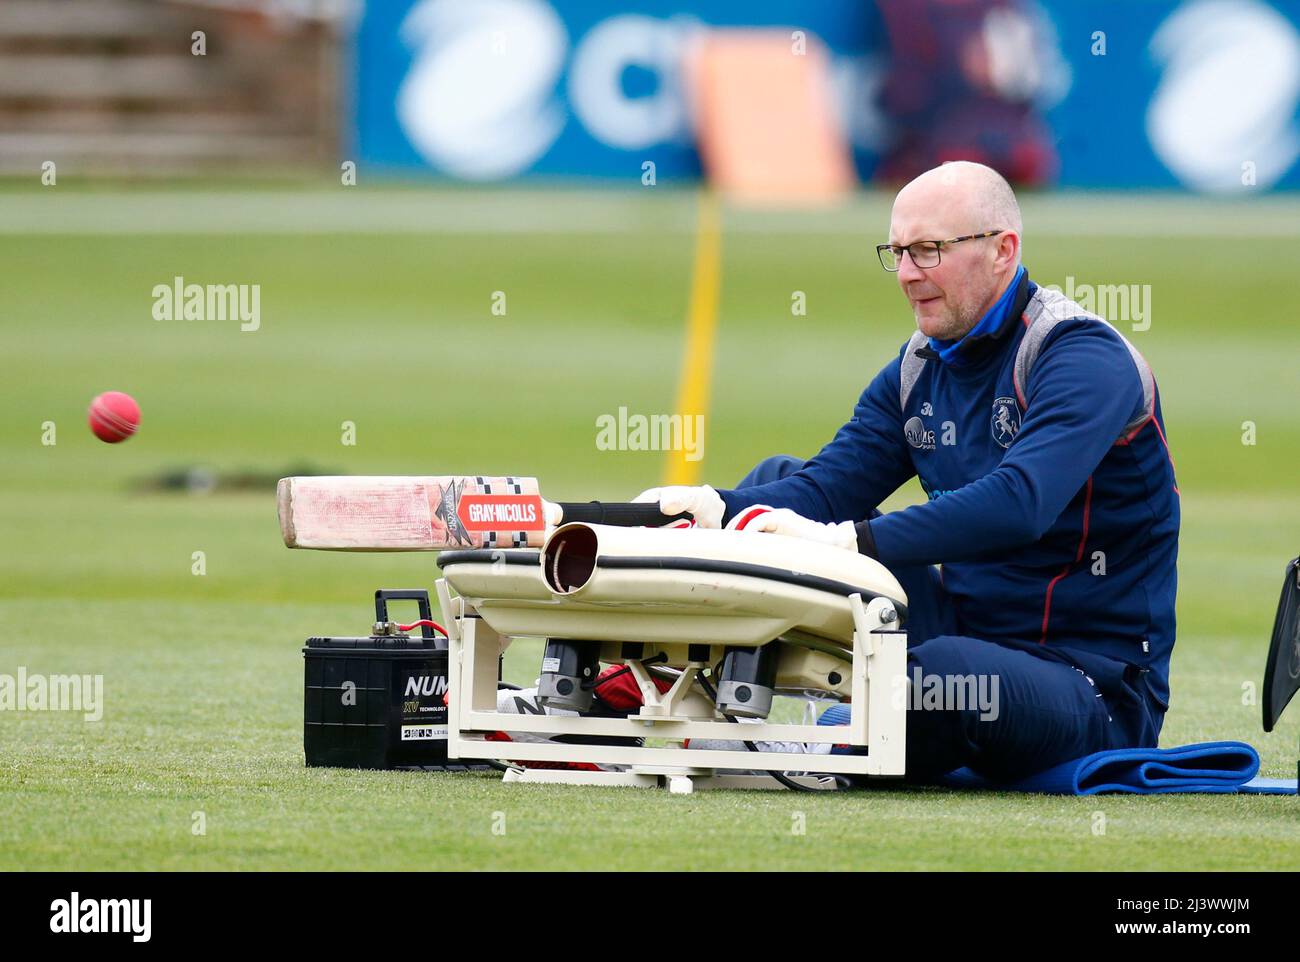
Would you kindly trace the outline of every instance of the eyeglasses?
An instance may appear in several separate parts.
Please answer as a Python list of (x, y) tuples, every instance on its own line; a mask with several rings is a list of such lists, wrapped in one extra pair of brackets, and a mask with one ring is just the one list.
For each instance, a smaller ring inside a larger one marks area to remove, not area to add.
[(1000, 235), (1006, 229), (1000, 229), (942, 240), (917, 241), (905, 246), (885, 244), (877, 245), (876, 249), (882, 267), (888, 272), (897, 272), (900, 268), (904, 252), (910, 254), (916, 268), (927, 269), (939, 266), (942, 247), (974, 239), (980, 239)]

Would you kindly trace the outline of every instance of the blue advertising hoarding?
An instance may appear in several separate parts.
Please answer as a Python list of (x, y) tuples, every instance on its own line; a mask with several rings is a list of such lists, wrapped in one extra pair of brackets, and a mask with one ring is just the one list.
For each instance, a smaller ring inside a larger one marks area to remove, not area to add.
[[(759, 27), (807, 37), (828, 50), (836, 110), (863, 178), (888, 167), (905, 142), (935, 158), (983, 142), (988, 130), (1007, 122), (1015, 129), (989, 151), (1040, 158), (1026, 167), (1063, 186), (1185, 188), (1211, 192), (1300, 187), (1300, 2), (1252, 0), (1152, 0), (1146, 3), (989, 0), (964, 5), (980, 12), (978, 22), (934, 19), (935, 10), (964, 6), (930, 0), (821, 0), (814, 4), (774, 0), (760, 6), (729, 0), (579, 2), (575, 0), (386, 0), (367, 4), (356, 35), (355, 156), (372, 169), (430, 173), (464, 181), (582, 177), (639, 181), (645, 161), (653, 161), (660, 184), (700, 176), (680, 67), (694, 37), (709, 27)], [(970, 49), (978, 49), (981, 93), (944, 110), (944, 69), (967, 71)], [(935, 102), (930, 112), (897, 108), (912, 95)]]

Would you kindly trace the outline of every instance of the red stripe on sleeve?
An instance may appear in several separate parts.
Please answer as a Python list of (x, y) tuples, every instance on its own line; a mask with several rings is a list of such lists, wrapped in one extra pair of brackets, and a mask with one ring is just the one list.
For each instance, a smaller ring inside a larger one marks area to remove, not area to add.
[(1062, 571), (1049, 582), (1045, 595), (1044, 613), (1041, 628), (1041, 635), (1038, 644), (1045, 644), (1048, 630), (1052, 593), (1057, 583), (1068, 574), (1073, 567), (1082, 561), (1089, 531), (1091, 501), (1093, 492), (1093, 479), (1090, 475), (1086, 483), (1085, 501), (1083, 511), (1083, 523), (1081, 536), (1074, 561), (1064, 567)]

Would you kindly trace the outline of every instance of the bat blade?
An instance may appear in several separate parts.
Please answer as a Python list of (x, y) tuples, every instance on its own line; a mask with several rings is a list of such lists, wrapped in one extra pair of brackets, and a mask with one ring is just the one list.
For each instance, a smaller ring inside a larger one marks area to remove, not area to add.
[(452, 548), (539, 546), (546, 533), (541, 526), (535, 531), (502, 531), (468, 530), (457, 514), (458, 502), (463, 494), (538, 495), (537, 478), (469, 476), (310, 476), (280, 479), (277, 493), (278, 513), (284, 543), (291, 548), (356, 551), (433, 551)]

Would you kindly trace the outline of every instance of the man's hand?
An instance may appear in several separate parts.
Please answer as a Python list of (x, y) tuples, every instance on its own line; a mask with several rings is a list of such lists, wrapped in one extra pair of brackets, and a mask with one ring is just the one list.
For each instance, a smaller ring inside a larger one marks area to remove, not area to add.
[(858, 553), (858, 537), (855, 525), (851, 521), (832, 524), (816, 522), (802, 516), (789, 509), (775, 509), (765, 505), (754, 505), (739, 511), (727, 525), (728, 530), (764, 532), (802, 538), (834, 546)]
[(690, 512), (693, 516), (697, 527), (719, 529), (726, 505), (712, 487), (705, 485), (700, 487), (680, 486), (661, 487), (648, 489), (633, 499), (634, 503), (658, 503), (660, 511), (667, 515), (675, 515), (682, 512)]

